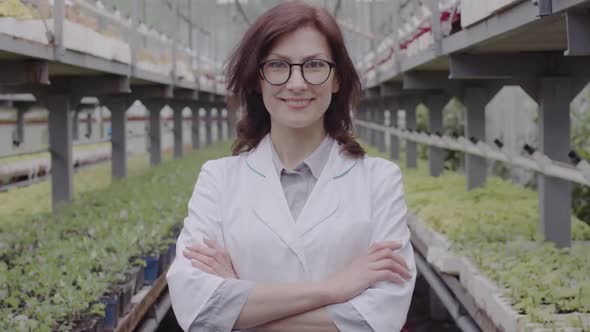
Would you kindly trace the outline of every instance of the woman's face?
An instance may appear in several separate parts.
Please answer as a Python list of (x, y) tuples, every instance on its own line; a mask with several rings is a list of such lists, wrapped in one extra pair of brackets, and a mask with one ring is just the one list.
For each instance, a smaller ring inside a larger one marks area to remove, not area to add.
[[(331, 102), (332, 94), (337, 92), (339, 87), (335, 74), (336, 68), (332, 68), (327, 80), (320, 85), (312, 85), (303, 78), (301, 66), (293, 66), (289, 80), (281, 85), (272, 85), (261, 77), (261, 90), (264, 104), (270, 114), (272, 128), (282, 127), (292, 129), (312, 127), (323, 127), (323, 117)], [(289, 63), (302, 63), (311, 59), (319, 59), (334, 62), (328, 42), (324, 35), (312, 27), (303, 27), (281, 37), (271, 49), (267, 57), (261, 61), (276, 60), (284, 60)], [(313, 76), (314, 70), (320, 72), (317, 68), (327, 64), (322, 62), (309, 62), (306, 71), (308, 80), (318, 78)], [(279, 70), (281, 63), (271, 62), (269, 70)]]

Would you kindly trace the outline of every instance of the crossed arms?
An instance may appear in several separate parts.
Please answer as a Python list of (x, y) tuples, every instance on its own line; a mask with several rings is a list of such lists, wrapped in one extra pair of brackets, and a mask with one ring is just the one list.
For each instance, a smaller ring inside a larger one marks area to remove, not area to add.
[[(329, 316), (325, 306), (347, 301), (355, 297), (377, 282), (391, 282), (400, 285), (412, 279), (403, 257), (393, 251), (401, 248), (401, 244), (392, 240), (373, 244), (365, 255), (359, 256), (345, 268), (326, 279), (318, 282), (289, 283), (279, 284), (256, 284), (250, 292), (234, 326), (234, 329), (244, 329), (256, 327), (259, 331), (299, 331), (303, 330), (326, 331), (339, 331)], [(188, 246), (183, 252), (184, 257), (191, 260), (192, 266), (210, 274), (225, 278), (237, 279), (229, 255), (226, 250), (213, 241), (205, 239), (203, 245)]]

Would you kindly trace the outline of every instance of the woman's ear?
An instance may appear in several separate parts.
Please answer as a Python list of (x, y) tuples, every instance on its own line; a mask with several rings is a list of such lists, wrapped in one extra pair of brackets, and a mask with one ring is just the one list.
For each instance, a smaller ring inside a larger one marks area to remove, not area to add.
[(339, 80), (337, 76), (335, 76), (333, 82), (332, 92), (333, 94), (338, 92), (340, 88), (340, 85)]

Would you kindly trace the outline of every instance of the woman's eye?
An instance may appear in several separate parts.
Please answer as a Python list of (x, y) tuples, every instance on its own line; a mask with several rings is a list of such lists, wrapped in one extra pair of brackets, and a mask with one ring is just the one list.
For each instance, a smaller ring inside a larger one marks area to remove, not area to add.
[(322, 68), (327, 65), (326, 64), (325, 62), (316, 60), (311, 60), (313, 61), (308, 61), (305, 66), (309, 68), (317, 69), (320, 68)]
[(267, 64), (270, 68), (275, 69), (282, 69), (287, 67), (287, 66), (284, 62), (280, 61), (272, 61)]

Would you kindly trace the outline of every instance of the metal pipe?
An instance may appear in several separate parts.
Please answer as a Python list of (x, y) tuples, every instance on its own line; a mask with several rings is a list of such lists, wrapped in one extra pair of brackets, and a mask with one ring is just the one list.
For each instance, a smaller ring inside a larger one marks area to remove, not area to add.
[(532, 156), (525, 156), (506, 151), (501, 150), (482, 141), (474, 143), (464, 137), (459, 137), (455, 139), (449, 137), (443, 136), (439, 139), (423, 133), (407, 131), (361, 120), (355, 119), (355, 124), (367, 128), (384, 132), (388, 134), (398, 136), (399, 138), (430, 146), (434, 146), (450, 150), (463, 152), (482, 157), (491, 160), (495, 160), (508, 163), (520, 167), (537, 172), (544, 175), (558, 178), (581, 184), (586, 186), (590, 186), (590, 171), (588, 166), (584, 169), (578, 166), (574, 166), (550, 159), (545, 155), (535, 151)]
[(441, 301), (459, 328), (465, 332), (477, 332), (481, 331), (475, 322), (469, 316), (462, 313), (461, 310), (462, 305), (452, 294), (440, 278), (432, 269), (419, 253), (415, 252), (415, 259), (416, 265), (419, 271), (424, 277)]
[[(0, 160), (4, 158), (17, 157), (28, 155), (37, 154), (42, 153), (49, 152), (49, 147), (44, 147), (46, 148), (34, 149), (35, 150), (21, 151), (17, 152), (3, 155), (0, 156)], [(95, 140), (91, 141), (77, 142), (73, 143), (73, 146), (81, 146), (97, 144), (111, 142), (111, 138), (107, 138), (103, 139)], [(143, 134), (137, 134), (135, 135), (130, 135), (126, 137), (129, 139), (138, 138), (147, 136)]]

